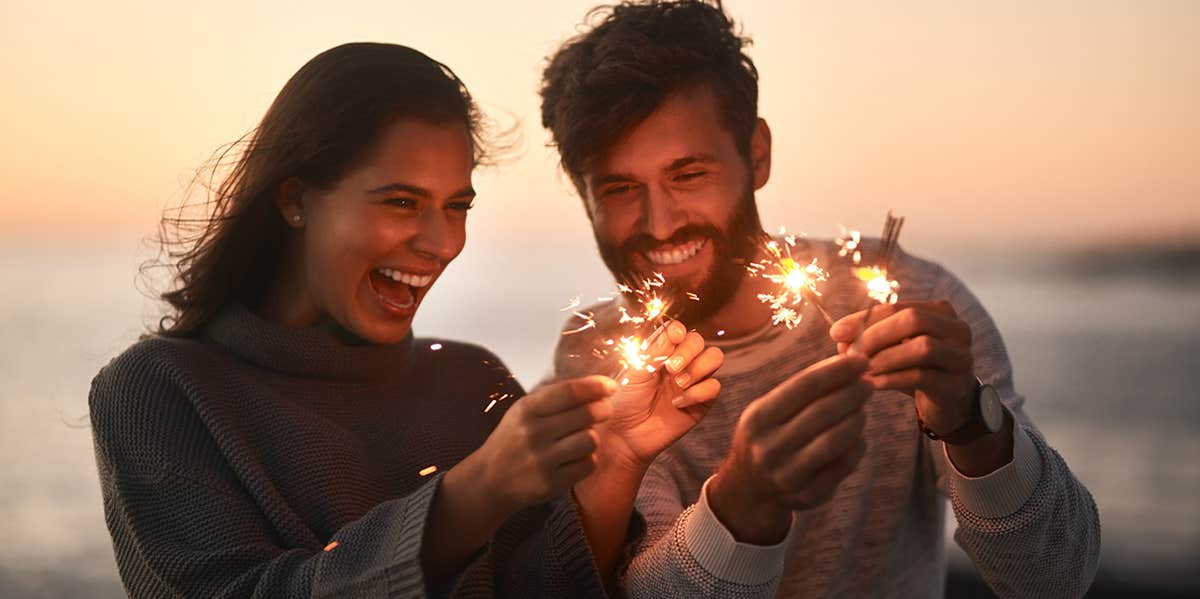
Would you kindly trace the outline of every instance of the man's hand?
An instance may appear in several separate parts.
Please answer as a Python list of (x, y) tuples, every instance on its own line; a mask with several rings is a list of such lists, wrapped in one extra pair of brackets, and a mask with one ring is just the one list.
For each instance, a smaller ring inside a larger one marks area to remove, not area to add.
[(714, 513), (739, 541), (765, 545), (779, 542), (786, 534), (792, 510), (813, 508), (831, 498), (838, 484), (853, 471), (865, 452), (863, 405), (873, 391), (873, 386), (862, 378), (867, 368), (867, 360), (861, 356), (832, 356), (794, 375), (749, 405), (743, 412), (736, 427), (729, 455), (708, 487), (708, 500)]
[(627, 380), (610, 399), (613, 409), (612, 417), (601, 430), (601, 445), (602, 459), (613, 460), (632, 470), (643, 470), (663, 451), (698, 423), (720, 391), (720, 382), (710, 376), (723, 364), (723, 353), (716, 347), (706, 347), (704, 339), (698, 333), (690, 332), (678, 321), (670, 321), (647, 350), (653, 365), (662, 365), (651, 372), (640, 370), (627, 372)]
[[(877, 388), (898, 390), (913, 396), (919, 417), (933, 431), (943, 435), (953, 432), (965, 424), (972, 415), (975, 384), (971, 331), (946, 301), (876, 305), (859, 339), (863, 313), (852, 314), (833, 324), (830, 333), (842, 352), (861, 353), (870, 359), (868, 378)], [(946, 451), (955, 467), (966, 476), (984, 476), (1012, 461), (1012, 418), (1007, 418), (1003, 430), (962, 445), (947, 444)], [(850, 349), (857, 338), (858, 350)]]
[[(967, 422), (973, 407), (970, 402), (975, 384), (974, 365), (971, 350), (972, 334), (967, 324), (960, 320), (949, 302), (937, 301), (877, 305), (872, 308), (864, 331), (860, 331), (864, 315), (862, 311), (842, 318), (831, 327), (830, 335), (838, 344), (840, 352), (860, 352), (869, 359), (868, 379), (878, 388), (897, 390), (914, 397), (916, 408), (922, 421), (936, 433), (945, 434), (952, 432)], [(861, 333), (857, 350), (850, 349)]]

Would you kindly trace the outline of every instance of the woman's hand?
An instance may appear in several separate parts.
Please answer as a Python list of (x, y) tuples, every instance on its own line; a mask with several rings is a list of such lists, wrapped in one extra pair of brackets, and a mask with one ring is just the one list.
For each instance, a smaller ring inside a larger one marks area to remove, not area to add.
[(723, 364), (724, 354), (716, 347), (707, 347), (703, 337), (695, 332), (689, 332), (680, 321), (668, 321), (664, 330), (646, 351), (651, 357), (650, 363), (663, 365), (653, 371), (639, 370), (627, 372), (626, 381), (612, 397), (613, 415), (602, 429), (603, 460), (614, 460), (634, 470), (643, 470), (663, 451), (698, 423), (720, 391), (720, 382), (710, 376)]
[(460, 569), (468, 557), (488, 540), (510, 515), (519, 510), (545, 501), (563, 492), (595, 469), (597, 438), (594, 426), (608, 418), (612, 410), (607, 399), (618, 387), (609, 377), (590, 376), (560, 382), (537, 389), (514, 403), (482, 445), (444, 475), (430, 511), (422, 548), (422, 564), (430, 581), (444, 581)]
[(618, 388), (613, 380), (602, 375), (557, 382), (536, 390), (514, 403), (482, 446), (472, 455), (481, 467), (473, 484), (480, 485), (493, 498), (512, 512), (545, 501), (569, 489), (574, 483), (592, 472), (597, 464), (594, 455), (599, 440), (594, 426), (610, 417), (612, 409), (607, 400)]

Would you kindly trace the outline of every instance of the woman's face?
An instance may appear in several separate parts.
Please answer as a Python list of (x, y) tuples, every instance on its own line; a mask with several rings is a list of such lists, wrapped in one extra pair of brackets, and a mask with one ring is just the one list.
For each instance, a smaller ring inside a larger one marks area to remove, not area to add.
[(305, 190), (301, 200), (303, 215), (302, 285), (317, 317), (325, 314), (362, 339), (379, 344), (399, 343), (409, 333), (415, 312), (434, 281), (465, 246), (465, 220), (475, 195), (471, 180), (473, 165), (472, 142), (466, 126), (460, 123), (439, 124), (415, 119), (400, 119), (386, 129), (373, 153), (329, 190)]

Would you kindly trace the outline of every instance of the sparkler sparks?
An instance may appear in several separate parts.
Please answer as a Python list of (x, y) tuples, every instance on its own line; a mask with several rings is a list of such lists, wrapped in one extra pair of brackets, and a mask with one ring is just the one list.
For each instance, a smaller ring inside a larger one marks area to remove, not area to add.
[(888, 270), (898, 244), (898, 237), (905, 220), (903, 217), (896, 218), (890, 210), (886, 216), (877, 265), (870, 267), (856, 269), (856, 276), (867, 283), (867, 306), (859, 326), (859, 333), (853, 344), (854, 349), (860, 350), (862, 334), (870, 320), (871, 313), (874, 306), (883, 303), (894, 304), (898, 299), (899, 283), (888, 278)]
[(437, 472), (438, 468), (436, 465), (432, 465), (420, 470), (418, 474), (422, 477), (424, 477)]
[(848, 230), (844, 227), (841, 227), (841, 235), (835, 240), (835, 244), (840, 248), (838, 254), (841, 257), (851, 257), (854, 265), (858, 265), (861, 263), (862, 255), (860, 248), (861, 242), (861, 232), (857, 230)]
[[(604, 338), (598, 347), (592, 349), (592, 355), (599, 359), (615, 356), (622, 369), (615, 377), (622, 386), (630, 381), (625, 375), (633, 370), (649, 373), (657, 372), (660, 363), (667, 357), (653, 357), (647, 351), (664, 329), (663, 324), (668, 317), (671, 301), (659, 293), (666, 281), (662, 273), (654, 273), (652, 277), (641, 281), (635, 286), (623, 283), (618, 285), (618, 292), (631, 301), (629, 306), (616, 306), (620, 316), (616, 324), (625, 326), (625, 333), (615, 338)], [(584, 313), (577, 310), (581, 303), (578, 296), (560, 311), (569, 311), (582, 321), (581, 326), (563, 331), (562, 335), (570, 335), (597, 328), (595, 314), (591, 312)], [(658, 326), (656, 330), (647, 336), (642, 333), (650, 326)], [(689, 292), (686, 297), (698, 302), (699, 296)], [(614, 297), (600, 297), (598, 301), (612, 301)]]
[(867, 287), (867, 297), (881, 304), (895, 304), (898, 300), (899, 283), (895, 280), (889, 279), (886, 271), (877, 266), (856, 268), (853, 273), (860, 280), (865, 282)]
[(760, 261), (747, 264), (749, 275), (767, 279), (778, 286), (776, 293), (760, 293), (756, 297), (772, 309), (772, 324), (783, 324), (791, 330), (802, 321), (802, 313), (798, 308), (807, 302), (815, 307), (831, 325), (834, 320), (821, 301), (818, 285), (827, 280), (828, 275), (817, 263), (815, 258), (807, 264), (797, 262), (791, 252), (796, 242), (795, 236), (787, 234), (782, 228), (783, 244), (774, 239), (767, 240), (763, 246), (766, 257)]

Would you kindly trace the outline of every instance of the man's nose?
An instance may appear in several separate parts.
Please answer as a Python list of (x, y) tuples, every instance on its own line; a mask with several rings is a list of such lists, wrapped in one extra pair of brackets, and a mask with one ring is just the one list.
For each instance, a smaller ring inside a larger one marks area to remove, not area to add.
[(645, 233), (658, 240), (665, 240), (669, 238), (686, 223), (686, 216), (677, 198), (669, 191), (659, 186), (653, 185), (648, 187), (643, 200), (643, 211), (642, 228)]

